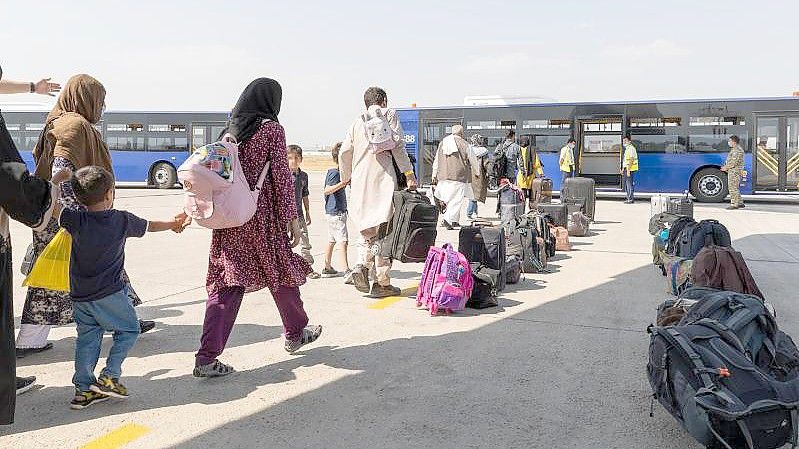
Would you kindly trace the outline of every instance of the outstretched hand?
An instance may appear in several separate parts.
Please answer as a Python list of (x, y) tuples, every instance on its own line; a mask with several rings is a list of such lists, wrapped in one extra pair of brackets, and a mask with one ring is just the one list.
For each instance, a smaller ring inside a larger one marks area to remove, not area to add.
[(55, 96), (54, 93), (56, 92), (60, 92), (61, 88), (61, 84), (57, 83), (50, 82), (51, 78), (47, 78), (39, 81), (34, 84), (34, 92), (38, 94), (44, 95)]

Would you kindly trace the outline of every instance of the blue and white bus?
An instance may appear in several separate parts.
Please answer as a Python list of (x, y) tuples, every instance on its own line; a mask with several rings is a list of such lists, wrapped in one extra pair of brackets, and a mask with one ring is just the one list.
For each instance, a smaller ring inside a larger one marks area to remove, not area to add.
[[(228, 112), (135, 112), (109, 111), (104, 114), (101, 122), (96, 125), (103, 135), (111, 153), (114, 171), (118, 184), (144, 184), (161, 188), (172, 188), (177, 180), (176, 168), (185, 160), (193, 149), (216, 140), (224, 128), (228, 116)], [(34, 168), (32, 152), (44, 127), (47, 112), (13, 111), (3, 111), (10, 134), (30, 169)]]
[(500, 143), (508, 130), (514, 130), (517, 136), (529, 135), (543, 163), (546, 176), (551, 178), (559, 190), (560, 179), (558, 163), (559, 151), (569, 138), (575, 138), (579, 144), (576, 150), (578, 175), (594, 178), (598, 187), (607, 190), (621, 190), (620, 162), (622, 136), (629, 133), (639, 153), (640, 172), (636, 180), (636, 192), (669, 193), (688, 191), (700, 202), (722, 202), (728, 193), (727, 177), (720, 169), (728, 153), (727, 138), (737, 134), (745, 151), (746, 177), (741, 189), (746, 194), (765, 192), (796, 192), (799, 181), (799, 97), (780, 98), (573, 103), (551, 103), (499, 106), (475, 106), (408, 108), (397, 110), (406, 135), (407, 150), (416, 160), (416, 169), (422, 183), (430, 182), (433, 157), (439, 143), (455, 123), (464, 126), (467, 136), (478, 133), (487, 138), (491, 150)]

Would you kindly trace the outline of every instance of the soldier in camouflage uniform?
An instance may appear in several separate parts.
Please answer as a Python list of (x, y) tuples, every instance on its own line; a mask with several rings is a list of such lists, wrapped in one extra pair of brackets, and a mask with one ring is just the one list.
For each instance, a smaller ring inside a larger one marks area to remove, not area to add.
[(731, 205), (726, 209), (737, 209), (745, 207), (740, 192), (740, 184), (742, 177), (744, 166), (744, 149), (740, 146), (738, 136), (733, 135), (728, 139), (728, 144), (731, 149), (724, 165), (721, 170), (726, 172), (728, 176), (728, 183)]

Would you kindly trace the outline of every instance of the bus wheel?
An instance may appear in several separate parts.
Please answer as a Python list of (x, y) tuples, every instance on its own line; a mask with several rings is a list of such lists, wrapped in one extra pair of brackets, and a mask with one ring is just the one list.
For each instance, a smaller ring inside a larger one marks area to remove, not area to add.
[(723, 172), (716, 168), (707, 167), (697, 172), (693, 177), (691, 181), (691, 192), (698, 202), (722, 202), (728, 194), (727, 175)]
[(166, 189), (174, 187), (174, 186), (177, 181), (177, 174), (175, 169), (171, 164), (162, 162), (154, 165), (152, 171), (151, 180), (152, 184), (161, 189)]

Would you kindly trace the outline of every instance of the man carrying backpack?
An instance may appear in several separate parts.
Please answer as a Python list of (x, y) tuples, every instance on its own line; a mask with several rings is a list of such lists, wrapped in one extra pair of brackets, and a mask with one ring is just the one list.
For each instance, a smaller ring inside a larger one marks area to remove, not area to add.
[(720, 169), (728, 174), (728, 186), (731, 204), (727, 209), (733, 210), (745, 207), (740, 192), (740, 184), (744, 168), (744, 151), (740, 145), (738, 136), (732, 135), (728, 140), (728, 144), (731, 149), (725, 162), (724, 166)]
[(517, 175), (517, 162), (520, 152), (520, 146), (515, 142), (515, 130), (508, 130), (505, 140), (498, 145), (494, 153), (494, 164), (499, 167), (504, 168), (501, 172), (497, 174), (498, 178), (497, 182), (503, 178), (508, 179), (508, 181), (515, 184)]
[(399, 295), (400, 289), (391, 285), (390, 275), (391, 259), (380, 255), (382, 240), (378, 233), (380, 227), (391, 219), (393, 212), (393, 197), (397, 184), (394, 162), (404, 175), (409, 190), (416, 190), (417, 183), (409, 157), (405, 149), (403, 132), (395, 111), (387, 108), (387, 94), (381, 87), (369, 87), (363, 96), (367, 112), (355, 120), (343, 141), (339, 156), (341, 182), (351, 182), (349, 213), (360, 235), (357, 242), (358, 254), (358, 264), (353, 268), (352, 279), (356, 288), (363, 293), (370, 293), (373, 298)]

